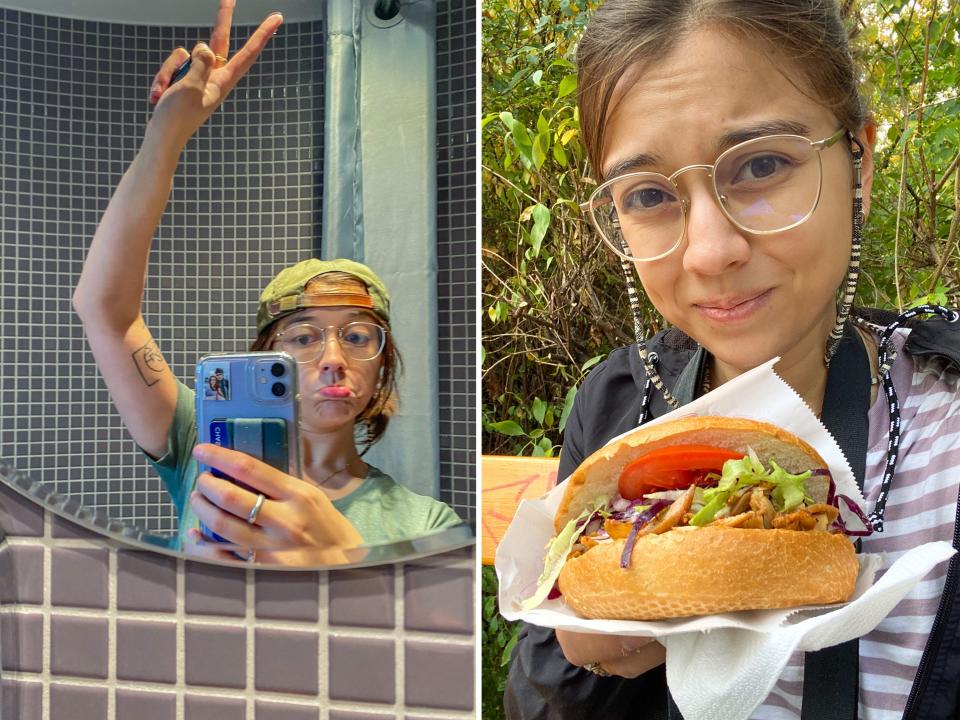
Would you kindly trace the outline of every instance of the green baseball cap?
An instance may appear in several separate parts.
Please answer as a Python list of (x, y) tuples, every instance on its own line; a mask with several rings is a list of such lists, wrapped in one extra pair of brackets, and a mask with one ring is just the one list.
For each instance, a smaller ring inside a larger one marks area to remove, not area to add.
[[(278, 318), (304, 308), (313, 307), (363, 307), (371, 310), (389, 325), (389, 296), (386, 287), (380, 278), (366, 265), (349, 259), (326, 260), (311, 258), (283, 270), (268, 284), (261, 294), (256, 319), (258, 334)], [(368, 293), (345, 293), (341, 291), (317, 292), (305, 293), (306, 286), (312, 278), (332, 272), (339, 272), (352, 276), (364, 284)]]

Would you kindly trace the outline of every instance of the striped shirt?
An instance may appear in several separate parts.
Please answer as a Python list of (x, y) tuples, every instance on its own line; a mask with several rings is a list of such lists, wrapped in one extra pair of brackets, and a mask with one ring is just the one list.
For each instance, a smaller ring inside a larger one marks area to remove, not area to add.
[[(892, 337), (898, 353), (891, 370), (900, 406), (902, 429), (898, 462), (885, 509), (883, 532), (863, 539), (863, 553), (885, 553), (884, 571), (909, 548), (935, 540), (953, 542), (960, 478), (960, 374), (938, 359), (916, 358), (901, 351), (909, 331), (900, 330)], [(877, 628), (860, 639), (860, 667), (859, 718), (867, 720), (900, 720), (941, 598), (947, 571), (947, 562), (938, 565), (910, 591)], [(755, 720), (799, 719), (803, 690), (803, 653), (794, 653), (770, 695), (751, 717)], [(884, 393), (880, 392), (869, 412), (869, 435), (864, 493), (868, 511), (872, 509), (879, 494), (885, 464), (889, 413)]]

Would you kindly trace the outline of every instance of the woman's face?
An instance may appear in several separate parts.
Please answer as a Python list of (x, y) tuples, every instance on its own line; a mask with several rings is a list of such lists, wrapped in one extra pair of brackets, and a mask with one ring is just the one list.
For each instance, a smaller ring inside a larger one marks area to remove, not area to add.
[(301, 426), (305, 431), (326, 432), (341, 428), (345, 425), (352, 427), (357, 416), (364, 410), (376, 391), (384, 354), (370, 360), (357, 360), (344, 353), (335, 328), (354, 322), (365, 322), (383, 325), (375, 315), (367, 310), (345, 307), (341, 308), (308, 308), (292, 314), (281, 321), (278, 330), (282, 331), (298, 323), (308, 323), (326, 329), (326, 340), (322, 355), (312, 361), (298, 364), (301, 401)]
[[(823, 168), (822, 194), (817, 209), (806, 222), (790, 230), (769, 235), (752, 235), (735, 227), (719, 209), (706, 172), (694, 170), (679, 176), (680, 192), (690, 200), (685, 239), (672, 254), (655, 261), (634, 264), (645, 291), (664, 317), (709, 349), (721, 361), (743, 372), (779, 354), (789, 363), (822, 351), (835, 318), (835, 292), (844, 278), (850, 257), (853, 170), (846, 140), (820, 152)], [(618, 86), (608, 118), (603, 155), (604, 180), (616, 165), (619, 173), (646, 170), (668, 175), (690, 164), (712, 164), (723, 150), (747, 138), (742, 134), (769, 126), (793, 125), (806, 130), (802, 134), (815, 142), (832, 135), (840, 125), (834, 115), (789, 83), (770, 59), (744, 42), (714, 30), (694, 31), (661, 60), (647, 64), (638, 78), (628, 77)], [(864, 210), (868, 210), (872, 167), (868, 147), (863, 164)], [(738, 133), (737, 140), (724, 139)]]

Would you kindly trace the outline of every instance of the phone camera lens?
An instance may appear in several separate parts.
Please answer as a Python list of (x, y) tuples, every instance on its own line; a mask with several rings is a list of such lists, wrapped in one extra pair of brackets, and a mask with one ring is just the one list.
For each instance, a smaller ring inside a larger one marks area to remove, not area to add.
[(282, 377), (285, 373), (285, 366), (281, 363), (278, 362), (271, 365), (271, 374), (275, 377)]
[(280, 382), (276, 382), (272, 384), (271, 390), (272, 394), (277, 397), (283, 397), (286, 393), (286, 385)]

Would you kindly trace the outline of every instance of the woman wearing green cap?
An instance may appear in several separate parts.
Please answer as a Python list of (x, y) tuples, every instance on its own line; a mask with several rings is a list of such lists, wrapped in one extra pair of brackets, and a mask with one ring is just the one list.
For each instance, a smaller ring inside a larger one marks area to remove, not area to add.
[[(150, 243), (168, 198), (176, 166), (184, 145), (250, 68), (283, 19), (278, 13), (267, 17), (234, 58), (226, 61), (233, 1), (222, 0), (209, 46), (200, 42), (193, 50), (189, 72), (178, 82), (172, 78), (187, 57), (185, 49), (175, 49), (156, 75), (149, 98), (157, 104), (139, 153), (118, 186), (95, 235), (73, 299), (101, 373), (128, 431), (154, 464), (176, 504), (185, 550), (222, 559), (237, 551), (260, 560), (306, 565), (340, 558), (342, 549), (416, 536), (458, 523), (460, 518), (444, 503), (412, 493), (363, 460), (355, 442), (367, 448), (382, 436), (396, 403), (396, 379), (400, 359), (389, 330), (389, 295), (381, 280), (367, 266), (348, 260), (307, 260), (284, 270), (263, 290), (257, 315), (257, 337), (251, 349), (289, 351), (298, 362), (301, 400), (302, 479), (289, 476), (244, 454), (209, 444), (197, 445), (193, 392), (175, 379), (140, 315)], [(198, 470), (198, 461), (249, 485), (252, 491)], [(229, 541), (228, 545), (206, 541), (197, 528), (198, 520)]]

